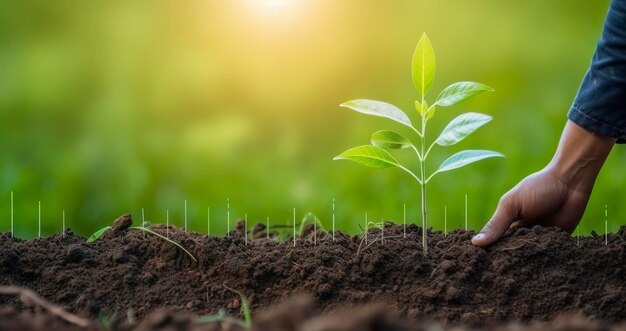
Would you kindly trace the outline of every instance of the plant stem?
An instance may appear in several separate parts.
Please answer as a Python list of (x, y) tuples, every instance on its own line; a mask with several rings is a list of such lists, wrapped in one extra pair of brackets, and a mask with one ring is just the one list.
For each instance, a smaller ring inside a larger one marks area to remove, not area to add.
[(405, 239), (406, 237), (406, 204), (403, 204), (403, 233)]
[(335, 241), (335, 200), (333, 197), (332, 211), (333, 209), (332, 220), (332, 240)]
[[(426, 229), (427, 225), (427, 219), (426, 196), (426, 177), (425, 162), (425, 158), (420, 159), (421, 195), (422, 217), (422, 240), (423, 252), (424, 256), (427, 256), (427, 233)], [(421, 155), (425, 155), (425, 147), (426, 143), (425, 139), (426, 135), (426, 116), (422, 115), (422, 131), (421, 129), (422, 136), (420, 137), (421, 145)], [(422, 94), (422, 106), (424, 103), (424, 97)]]
[(14, 194), (12, 190), (11, 193), (11, 230), (11, 238), (15, 237), (14, 236)]
[(38, 238), (41, 238), (41, 201), (39, 201), (38, 204)]

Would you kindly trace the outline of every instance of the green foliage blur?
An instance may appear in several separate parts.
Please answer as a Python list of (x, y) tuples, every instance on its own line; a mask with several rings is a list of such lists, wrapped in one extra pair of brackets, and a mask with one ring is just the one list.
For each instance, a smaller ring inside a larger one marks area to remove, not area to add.
[[(428, 33), (437, 54), (437, 72), (432, 91), (439, 91), (452, 82), (470, 80), (484, 83), (497, 90), (458, 106), (439, 110), (429, 129), (433, 140), (448, 121), (462, 112), (476, 111), (495, 116), (493, 121), (453, 148), (434, 148), (431, 168), (451, 154), (465, 148), (487, 148), (502, 152), (508, 158), (488, 160), (435, 178), (429, 186), (429, 220), (434, 228), (443, 229), (445, 206), (449, 228), (464, 226), (464, 197), (467, 193), (469, 228), (479, 229), (494, 211), (498, 198), (518, 181), (550, 161), (570, 105), (594, 51), (609, 1), (570, 0), (486, 1), (241, 0), (129, 1), (23, 0), (0, 3), (0, 230), (9, 231), (10, 191), (15, 191), (15, 235), (29, 238), (37, 235), (37, 201), (42, 201), (43, 234), (61, 231), (61, 210), (66, 210), (66, 226), (87, 235), (128, 211), (139, 221), (144, 207), (147, 222), (164, 223), (167, 209), (172, 224), (182, 226), (186, 199), (189, 227), (197, 231), (207, 230), (207, 207), (211, 210), (211, 233), (225, 233), (228, 198), (232, 223), (247, 214), (251, 221), (291, 222), (294, 207), (299, 218), (311, 211), (330, 229), (333, 198), (338, 228), (357, 233), (366, 210), (371, 220), (392, 219), (402, 223), (404, 202), (409, 223), (419, 223), (419, 188), (401, 169), (373, 170), (349, 163), (333, 162), (332, 157), (351, 146), (369, 143), (370, 132), (388, 128), (414, 137), (398, 124), (354, 113), (337, 105), (357, 97), (386, 101), (412, 113), (417, 95), (411, 81), (411, 60), (416, 42), (423, 32)], [(592, 229), (603, 230), (604, 204), (608, 205), (610, 230), (615, 230), (626, 216), (620, 204), (624, 199), (626, 152), (619, 145), (613, 152), (599, 178), (581, 227), (583, 233)], [(418, 166), (409, 157), (408, 166)]]

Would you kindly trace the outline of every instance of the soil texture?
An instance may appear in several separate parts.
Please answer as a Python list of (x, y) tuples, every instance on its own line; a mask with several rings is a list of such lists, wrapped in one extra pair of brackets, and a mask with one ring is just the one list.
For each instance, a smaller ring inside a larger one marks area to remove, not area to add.
[[(26, 241), (11, 237), (10, 232), (0, 236), (0, 284), (29, 288), (43, 298), (71, 313), (96, 321), (108, 321), (130, 316), (138, 322), (127, 327), (138, 330), (223, 330), (226, 322), (197, 324), (197, 316), (214, 314), (221, 310), (232, 316), (241, 317), (242, 305), (239, 292), (250, 302), (256, 330), (419, 330), (430, 323), (438, 323), (444, 328), (459, 326), (478, 328), (512, 322), (533, 323), (552, 321), (544, 330), (577, 330), (571, 327), (558, 329), (557, 317), (574, 315), (588, 323), (582, 330), (619, 330), (618, 323), (626, 321), (626, 227), (608, 236), (607, 246), (603, 235), (576, 238), (556, 229), (536, 227), (511, 230), (496, 244), (486, 249), (470, 245), (471, 231), (428, 232), (428, 256), (424, 256), (421, 247), (421, 228), (414, 225), (404, 227), (391, 224), (369, 230), (367, 235), (349, 236), (338, 231), (335, 235), (307, 227), (295, 241), (278, 242), (273, 234), (267, 239), (262, 225), (255, 225), (253, 233), (243, 234), (243, 226), (222, 238), (153, 225), (153, 230), (178, 242), (196, 258), (197, 262), (176, 246), (156, 236), (129, 227), (128, 219), (122, 225), (110, 230), (92, 244), (70, 230), (58, 235)], [(58, 319), (39, 308), (32, 308), (14, 295), (0, 295), (0, 329), (7, 329), (7, 323), (41, 323), (51, 330)], [(287, 306), (288, 313), (279, 314), (280, 306), (263, 313), (259, 312), (299, 294), (312, 298)], [(274, 320), (285, 320), (284, 326), (264, 327), (262, 315), (276, 312)], [(344, 314), (354, 318), (337, 317), (338, 312), (373, 302), (379, 303)], [(396, 321), (418, 321), (425, 324), (395, 325)], [(238, 324), (233, 322), (230, 328), (236, 330)], [(569, 324), (577, 319), (566, 318)]]

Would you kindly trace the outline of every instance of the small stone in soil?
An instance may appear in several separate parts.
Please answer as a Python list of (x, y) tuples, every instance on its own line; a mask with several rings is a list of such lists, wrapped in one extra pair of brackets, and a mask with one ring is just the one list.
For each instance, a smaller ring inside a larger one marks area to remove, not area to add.
[(113, 231), (116, 232), (120, 232), (125, 230), (129, 228), (132, 224), (132, 217), (130, 213), (128, 213), (119, 217), (113, 222), (112, 227)]

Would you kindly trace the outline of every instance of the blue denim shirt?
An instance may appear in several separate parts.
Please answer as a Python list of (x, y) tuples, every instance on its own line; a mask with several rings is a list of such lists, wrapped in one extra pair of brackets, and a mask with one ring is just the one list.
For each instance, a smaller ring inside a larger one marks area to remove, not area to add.
[(626, 0), (612, 0), (609, 9), (602, 33), (597, 45), (591, 64), (583, 80), (576, 97), (568, 113), (568, 118), (580, 126), (595, 134), (616, 138), (621, 143), (626, 143)]

